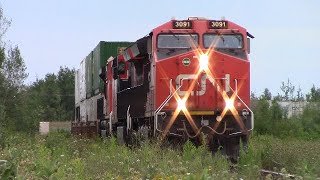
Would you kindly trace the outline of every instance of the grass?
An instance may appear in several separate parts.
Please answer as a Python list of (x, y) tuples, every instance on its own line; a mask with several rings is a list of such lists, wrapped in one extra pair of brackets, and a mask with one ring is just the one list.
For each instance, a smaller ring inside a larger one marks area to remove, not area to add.
[(164, 148), (155, 142), (144, 143), (139, 148), (129, 148), (125, 146), (118, 145), (115, 139), (81, 139), (73, 137), (66, 133), (61, 132), (59, 133), (52, 133), (47, 136), (28, 136), (21, 134), (16, 134), (8, 137), (5, 143), (6, 145), (4, 149), (0, 150), (0, 160), (7, 160), (6, 164), (0, 166), (0, 174), (3, 179), (8, 179), (16, 177), (18, 179), (124, 179), (162, 179), (160, 178), (170, 179), (260, 179), (259, 169), (263, 168), (293, 174), (310, 179), (320, 177), (320, 155), (318, 151), (320, 148), (320, 140), (307, 141), (292, 139), (281, 140), (270, 136), (256, 136), (251, 139), (250, 147), (246, 152), (242, 151), (239, 162), (234, 168), (230, 169), (230, 164), (226, 158), (219, 153), (212, 155), (204, 146), (196, 147), (191, 143), (186, 143), (183, 148), (183, 151), (172, 148)]

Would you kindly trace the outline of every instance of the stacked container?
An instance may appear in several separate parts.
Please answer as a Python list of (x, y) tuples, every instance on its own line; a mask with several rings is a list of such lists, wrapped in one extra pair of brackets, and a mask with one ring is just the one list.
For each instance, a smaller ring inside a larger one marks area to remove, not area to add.
[(90, 98), (91, 97), (93, 93), (92, 93), (93, 71), (93, 52), (92, 52), (86, 57), (85, 62), (85, 73), (86, 89), (86, 98)]
[(82, 101), (86, 99), (86, 75), (85, 70), (86, 72), (86, 65), (85, 60), (86, 59), (82, 60), (80, 64), (79, 75), (78, 74), (79, 78), (79, 82), (80, 84), (78, 85), (79, 91), (79, 100)]
[(111, 56), (115, 57), (119, 54), (121, 50), (131, 45), (133, 43), (127, 42), (108, 42), (100, 41), (93, 51), (93, 61), (92, 66), (93, 64), (92, 70), (93, 68), (92, 88), (93, 95), (96, 95), (100, 93), (103, 93), (104, 89), (104, 83), (99, 76), (100, 73), (102, 68), (105, 67), (107, 59), (111, 57)]
[(79, 88), (80, 84), (80, 80), (79, 71), (81, 70), (76, 70), (75, 73), (75, 105), (77, 106), (80, 102), (80, 94), (79, 90), (80, 92), (80, 86)]
[(106, 65), (107, 60), (111, 57), (115, 57), (124, 49), (132, 44), (131, 42), (107, 42), (101, 41), (89, 54), (85, 59), (81, 61), (80, 65), (80, 69), (76, 71), (75, 76), (75, 108), (80, 107), (80, 116), (79, 118), (81, 122), (88, 121), (97, 121), (97, 100), (104, 97), (104, 84), (103, 80), (99, 76), (103, 69)]

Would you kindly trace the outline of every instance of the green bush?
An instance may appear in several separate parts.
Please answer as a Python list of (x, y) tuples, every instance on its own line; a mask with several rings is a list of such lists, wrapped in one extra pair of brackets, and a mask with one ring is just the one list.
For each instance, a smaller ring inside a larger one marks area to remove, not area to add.
[(253, 110), (255, 115), (255, 133), (262, 135), (272, 135), (276, 137), (283, 138), (290, 138), (311, 139), (320, 138), (320, 113), (318, 104), (312, 104), (306, 107), (301, 115), (289, 118), (287, 118), (285, 113), (276, 101), (272, 101), (271, 106), (269, 103), (264, 97), (258, 100), (257, 104)]

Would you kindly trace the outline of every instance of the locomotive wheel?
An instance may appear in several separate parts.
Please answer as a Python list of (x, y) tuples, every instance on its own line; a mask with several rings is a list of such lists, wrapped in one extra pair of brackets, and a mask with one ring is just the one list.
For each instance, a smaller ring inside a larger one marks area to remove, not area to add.
[(131, 130), (129, 130), (127, 135), (126, 136), (126, 145), (130, 147), (135, 146), (137, 143), (136, 138), (137, 140), (136, 136), (137, 136), (135, 132)]
[(239, 158), (240, 152), (240, 136), (235, 137), (225, 138), (224, 146), (223, 147), (225, 153), (228, 157), (231, 162), (233, 163), (237, 163)]
[(210, 150), (213, 154), (219, 151), (221, 151), (222, 154), (227, 156), (229, 160), (233, 163), (237, 163), (240, 153), (240, 137), (238, 136), (236, 137), (221, 137), (208, 139), (208, 146)]
[(126, 144), (129, 146), (139, 146), (144, 143), (149, 141), (149, 129), (144, 128), (140, 128), (140, 129), (136, 131), (137, 130), (129, 130), (128, 134), (126, 136)]
[(117, 129), (117, 133), (116, 135), (118, 144), (126, 144), (126, 137), (125, 126), (118, 126)]
[(217, 152), (221, 149), (222, 145), (219, 139), (215, 138), (214, 139), (211, 135), (211, 137), (209, 137), (207, 142), (209, 150), (213, 153), (211, 154), (213, 154)]

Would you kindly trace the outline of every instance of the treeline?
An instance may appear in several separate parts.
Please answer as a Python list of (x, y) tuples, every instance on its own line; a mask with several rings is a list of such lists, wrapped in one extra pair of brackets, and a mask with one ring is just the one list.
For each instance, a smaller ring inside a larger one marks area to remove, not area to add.
[(37, 80), (30, 86), (29, 86), (27, 90), (30, 101), (29, 102), (37, 109), (34, 109), (39, 116), (41, 120), (46, 121), (69, 121), (73, 119), (74, 113), (74, 75), (75, 71), (74, 69), (70, 69), (66, 67), (60, 67), (58, 74), (50, 73), (47, 74), (44, 79)]
[(38, 131), (39, 121), (69, 121), (73, 119), (74, 101), (74, 69), (70, 69), (62, 66), (57, 74), (47, 74), (44, 79), (38, 79), (33, 83), (29, 85), (23, 84), (28, 76), (26, 70), (28, 70), (22, 57), (18, 46), (12, 45), (4, 42), (3, 37), (10, 25), (11, 21), (6, 19), (0, 6), (0, 142), (4, 131), (15, 131), (34, 132)]
[[(300, 88), (295, 92), (295, 87), (288, 79), (287, 83), (283, 82), (281, 87), (282, 93), (275, 96), (274, 97), (266, 87), (263, 94), (259, 97), (256, 97), (252, 92), (251, 96), (251, 100), (252, 108), (255, 116), (255, 128), (254, 133), (261, 134), (267, 134), (275, 136), (281, 138), (298, 138), (309, 139), (320, 138), (320, 88), (312, 87), (309, 93), (304, 96), (301, 92)], [(300, 114), (290, 117), (288, 117), (287, 109), (282, 108), (279, 103), (289, 101), (295, 103), (301, 103), (306, 104), (304, 108)]]

